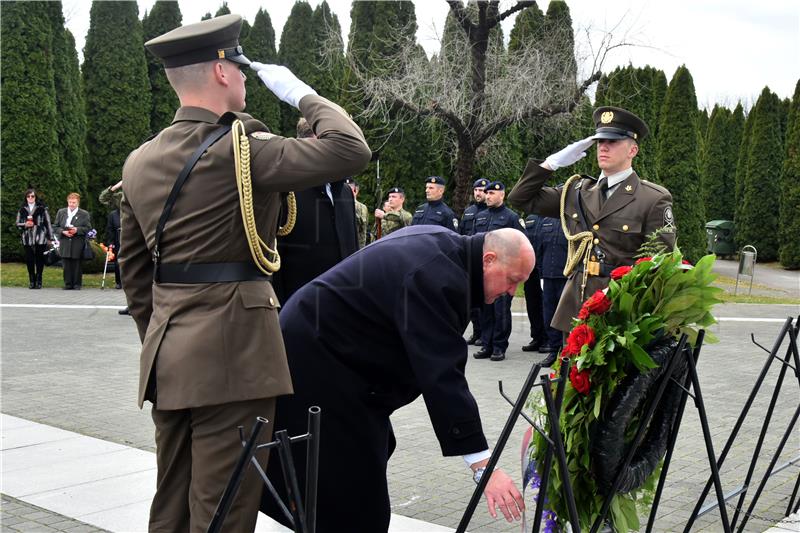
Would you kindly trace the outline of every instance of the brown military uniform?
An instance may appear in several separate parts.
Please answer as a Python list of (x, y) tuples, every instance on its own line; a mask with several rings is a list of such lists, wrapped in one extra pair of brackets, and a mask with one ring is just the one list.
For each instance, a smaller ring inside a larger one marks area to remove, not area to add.
[[(186, 464), (186, 454), (195, 458), (190, 477), (194, 491), (203, 464), (197, 460), (197, 450), (180, 449), (179, 438), (166, 428), (175, 422), (163, 420), (164, 412), (224, 405), (245, 406), (252, 400), (270, 398), (269, 410), (273, 397), (293, 392), (278, 320), (279, 302), (268, 280), (205, 284), (154, 284), (151, 255), (157, 223), (176, 177), (194, 150), (230, 115), (219, 117), (207, 109), (183, 107), (178, 110), (172, 125), (131, 153), (123, 168), (122, 239), (121, 267), (126, 296), (143, 344), (140, 362), (139, 406), (146, 400), (153, 401), (159, 453), (159, 471), (173, 464)], [(280, 192), (311, 187), (360, 172), (369, 162), (370, 151), (360, 130), (338, 106), (318, 96), (307, 95), (299, 106), (319, 138), (301, 141), (268, 134), (265, 125), (246, 114), (235, 114), (243, 120), (250, 140), (254, 206), (258, 230), (265, 242), (274, 243), (280, 203)], [(210, 147), (196, 165), (178, 197), (161, 239), (161, 263), (252, 262), (244, 232), (235, 177), (230, 133)], [(207, 451), (223, 489), (240, 448), (233, 418), (223, 425), (217, 419), (216, 426), (225, 430), (236, 444), (230, 451), (233, 461), (223, 458), (218, 445), (210, 441)], [(207, 494), (204, 503), (213, 512), (222, 489)], [(249, 429), (255, 409), (243, 409)], [(191, 525), (205, 530), (207, 522)], [(163, 523), (164, 530), (176, 524)]]
[[(671, 250), (675, 244), (675, 233), (671, 207), (673, 198), (667, 189), (639, 178), (635, 172), (617, 186), (613, 194), (604, 200), (602, 191), (595, 180), (590, 178), (575, 181), (570, 185), (565, 204), (568, 232), (573, 235), (585, 231), (592, 231), (594, 235), (594, 249), (605, 255), (598, 259), (602, 264), (601, 275), (589, 276), (584, 292), (584, 300), (597, 291), (607, 287), (609, 280), (608, 273), (617, 266), (634, 264), (634, 256), (649, 234), (665, 226), (672, 226), (672, 232), (662, 233), (660, 237)], [(530, 160), (521, 178), (508, 196), (509, 203), (519, 210), (544, 216), (559, 218), (562, 187), (545, 187), (544, 183), (551, 178), (552, 172), (540, 166), (540, 161)], [(577, 267), (569, 277), (552, 322), (553, 327), (566, 332), (571, 329), (571, 321), (577, 314), (582, 304), (581, 295), (582, 267)], [(577, 194), (581, 197), (587, 228), (581, 221), (577, 206)]]

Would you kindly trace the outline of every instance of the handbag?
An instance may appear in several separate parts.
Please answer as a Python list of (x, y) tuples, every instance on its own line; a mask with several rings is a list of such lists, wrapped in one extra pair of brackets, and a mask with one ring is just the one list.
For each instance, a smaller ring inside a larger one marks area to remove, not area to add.
[(57, 246), (50, 242), (48, 249), (43, 254), (44, 258), (44, 262), (46, 266), (52, 266), (57, 264), (61, 259), (58, 246)]
[(89, 240), (85, 240), (83, 249), (82, 254), (82, 260), (90, 260), (94, 259), (95, 255)]

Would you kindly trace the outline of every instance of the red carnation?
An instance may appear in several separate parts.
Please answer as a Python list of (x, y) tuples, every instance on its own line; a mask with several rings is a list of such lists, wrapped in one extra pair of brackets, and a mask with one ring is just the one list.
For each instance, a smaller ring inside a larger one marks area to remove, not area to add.
[(644, 257), (636, 260), (635, 265), (637, 265), (643, 262), (650, 261), (652, 260), (652, 257)]
[(585, 320), (592, 314), (602, 315), (609, 310), (612, 304), (610, 299), (605, 294), (602, 290), (598, 290), (588, 299), (584, 303), (578, 315), (578, 319)]
[(620, 279), (627, 274), (632, 270), (632, 266), (620, 266), (612, 271), (610, 274), (611, 279), (616, 280)]
[(595, 332), (591, 327), (585, 324), (581, 324), (573, 328), (567, 339), (567, 350), (572, 354), (578, 354), (584, 345), (588, 345), (590, 349), (595, 343)]
[(689, 266), (693, 265), (688, 260), (684, 259), (682, 261), (683, 266), (684, 265), (691, 265)]
[(571, 366), (570, 375), (570, 381), (575, 390), (584, 395), (588, 395), (591, 384), (589, 370), (578, 371), (577, 365)]

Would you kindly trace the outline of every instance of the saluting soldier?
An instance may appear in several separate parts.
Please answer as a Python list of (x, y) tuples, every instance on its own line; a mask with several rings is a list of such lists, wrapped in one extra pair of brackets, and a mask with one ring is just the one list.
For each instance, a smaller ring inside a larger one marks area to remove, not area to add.
[[(484, 304), (481, 309), (481, 349), (472, 355), (477, 359), (491, 358), (492, 361), (504, 361), (511, 330), (511, 303), (513, 298), (513, 294), (503, 294), (490, 304)], [(499, 181), (492, 181), (486, 187), (486, 194), (485, 199), (487, 207), (477, 215), (475, 225), (475, 233), (483, 233), (502, 228), (511, 228), (523, 232), (524, 223), (515, 212), (504, 205), (505, 195), (505, 185)]]
[(355, 179), (351, 178), (347, 178), (345, 182), (350, 188), (353, 194), (354, 200), (356, 222), (359, 248), (363, 248), (368, 243), (368, 209), (366, 205), (358, 201), (357, 199), (359, 192), (359, 186)]
[[(140, 360), (139, 407), (146, 400), (153, 403), (152, 414), (156, 429), (157, 488), (150, 510), (149, 531), (205, 531), (242, 450), (236, 426), (252, 427), (257, 415), (272, 421), (276, 396), (293, 392), (278, 320), (279, 304), (269, 278), (281, 265), (274, 248), (282, 192), (305, 189), (361, 172), (372, 155), (360, 130), (340, 107), (319, 96), (284, 67), (249, 62), (238, 42), (242, 18), (232, 14), (177, 28), (146, 43), (146, 48), (164, 63), (168, 79), (181, 103), (172, 124), (132, 152), (123, 167), (122, 235), (121, 266), (124, 290), (143, 345)], [(317, 139), (291, 139), (270, 134), (264, 124), (241, 111), (245, 108), (245, 73), (248, 64), (278, 98), (302, 112), (317, 135)], [(227, 531), (254, 531), (262, 484), (256, 472), (248, 469), (224, 525)], [(261, 443), (271, 440), (271, 425), (261, 433)]]
[[(636, 252), (650, 234), (658, 230), (660, 238), (669, 249), (674, 248), (676, 237), (671, 194), (663, 187), (641, 179), (632, 168), (632, 162), (639, 150), (638, 142), (648, 134), (648, 128), (644, 121), (632, 113), (620, 108), (605, 106), (594, 110), (595, 135), (574, 143), (542, 161), (533, 159), (529, 161), (521, 178), (509, 195), (509, 201), (517, 208), (523, 211), (561, 219), (577, 250), (579, 233), (585, 233), (586, 257), (578, 257), (573, 253), (569, 254), (565, 271), (568, 279), (551, 325), (564, 332), (571, 330), (571, 321), (577, 314), (583, 301), (597, 291), (607, 287), (611, 270), (619, 266), (633, 264)], [(587, 149), (597, 141), (597, 160), (602, 173), (598, 179), (587, 176), (575, 176), (559, 187), (544, 186), (556, 169), (571, 165), (585, 156)]]
[(437, 225), (450, 229), (454, 231), (458, 231), (458, 220), (450, 207), (442, 201), (445, 190), (445, 183), (444, 179), (438, 176), (432, 176), (426, 179), (425, 192), (427, 202), (418, 206), (414, 212), (411, 225)]
[(380, 221), (382, 236), (385, 236), (397, 230), (411, 225), (413, 215), (404, 209), (405, 194), (403, 189), (399, 187), (394, 187), (389, 190), (387, 200), (385, 204), (386, 210), (376, 209), (374, 213), (376, 221)]
[[(485, 189), (490, 181), (484, 178), (480, 178), (473, 183), (473, 193), (474, 201), (465, 210), (458, 228), (460, 234), (470, 236), (475, 234), (475, 227), (476, 215), (480, 212), (486, 209), (485, 196)], [(470, 312), (471, 313), (472, 333), (467, 342), (470, 345), (481, 345), (481, 332), (480, 307), (473, 307)]]

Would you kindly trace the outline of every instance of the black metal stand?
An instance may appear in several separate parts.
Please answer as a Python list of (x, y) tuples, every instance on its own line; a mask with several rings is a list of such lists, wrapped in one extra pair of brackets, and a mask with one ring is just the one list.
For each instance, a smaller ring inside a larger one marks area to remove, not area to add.
[[(266, 488), (275, 499), (296, 533), (315, 533), (316, 512), (320, 424), (321, 411), (318, 406), (309, 407), (308, 433), (290, 438), (285, 430), (276, 431), (275, 440), (266, 444), (256, 445), (260, 433), (268, 420), (258, 417), (248, 440), (244, 442), (243, 427), (239, 427), (240, 438), (242, 442), (243, 450), (207, 530), (208, 533), (218, 533), (223, 531), (223, 526), (248, 465), (252, 464), (265, 484)], [(288, 508), (282, 501), (255, 456), (256, 450), (276, 448), (281, 462), (289, 503)], [(307, 455), (305, 506), (300, 496), (299, 485), (290, 449), (292, 444), (308, 440)]]
[[(783, 383), (787, 368), (791, 368), (800, 385), (800, 356), (797, 343), (800, 320), (792, 326), (793, 319), (789, 317), (785, 322), (770, 351), (756, 343), (754, 337), (752, 342), (769, 353), (755, 384), (717, 461), (713, 462), (714, 471), (718, 471), (722, 466), (766, 377), (773, 361), (778, 360), (782, 365), (760, 432), (743, 485), (720, 500), (700, 509), (710, 489), (711, 479), (706, 483), (683, 532), (688, 533), (698, 517), (718, 506), (724, 515), (725, 500), (740, 495), (730, 528), (736, 527), (740, 514), (758, 459), (761, 455), (762, 448)], [(756, 492), (746, 512), (741, 516), (738, 531), (742, 532), (770, 476), (786, 467), (786, 464), (776, 469), (775, 464), (784, 447), (800, 413), (799, 404), (770, 464), (760, 482)], [(792, 510), (800, 481), (799, 475), (786, 512), (787, 515), (797, 511), (796, 505)], [(788, 335), (789, 344), (782, 359), (776, 356)]]

